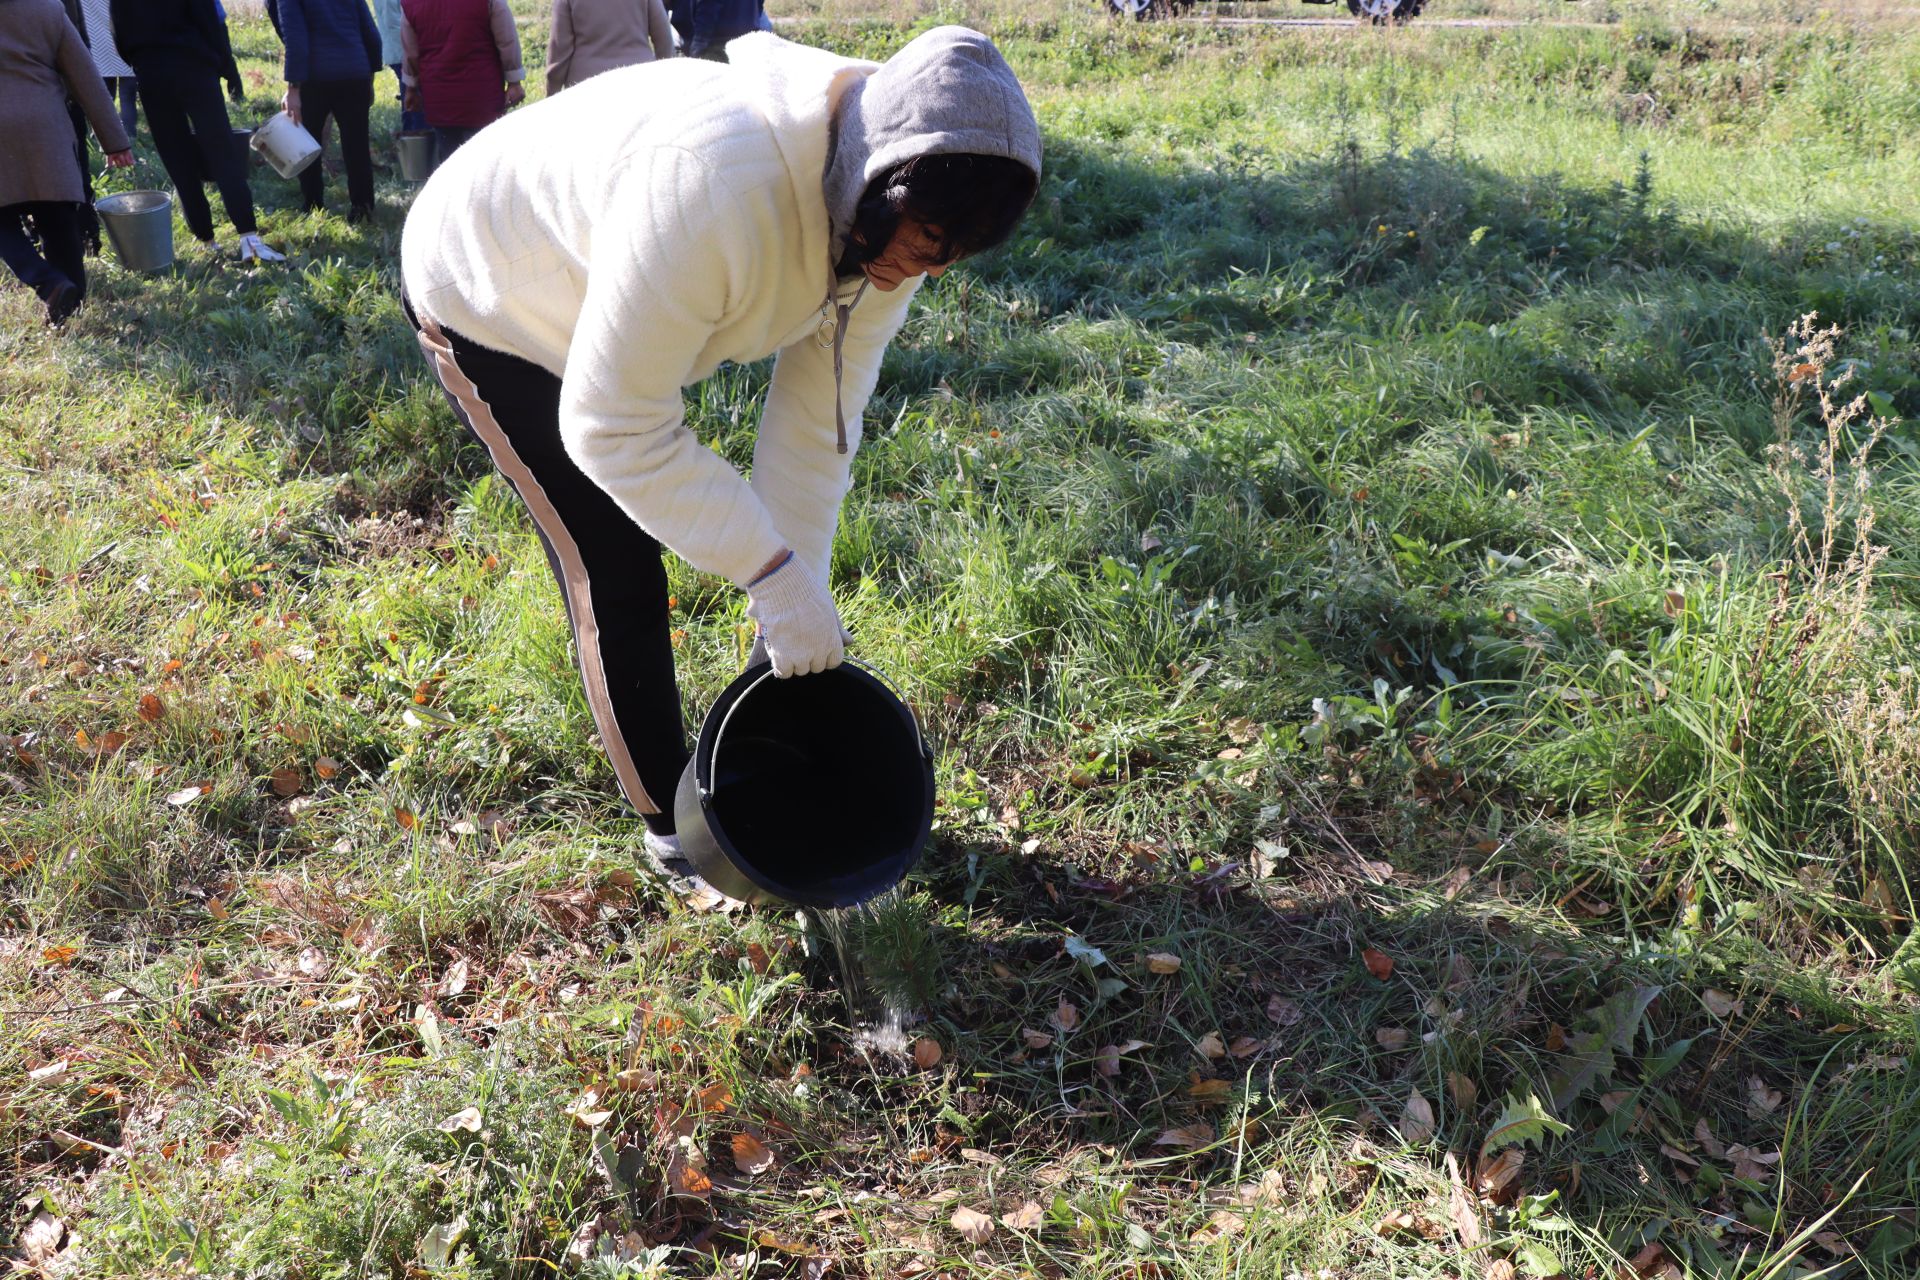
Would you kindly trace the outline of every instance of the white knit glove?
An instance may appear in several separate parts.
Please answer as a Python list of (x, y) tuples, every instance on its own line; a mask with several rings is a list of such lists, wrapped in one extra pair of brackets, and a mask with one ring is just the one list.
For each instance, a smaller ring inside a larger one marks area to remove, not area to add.
[(790, 556), (780, 567), (748, 588), (750, 603), (748, 612), (760, 625), (776, 677), (816, 673), (839, 665), (844, 658), (845, 634), (830, 592), (808, 572), (798, 558)]

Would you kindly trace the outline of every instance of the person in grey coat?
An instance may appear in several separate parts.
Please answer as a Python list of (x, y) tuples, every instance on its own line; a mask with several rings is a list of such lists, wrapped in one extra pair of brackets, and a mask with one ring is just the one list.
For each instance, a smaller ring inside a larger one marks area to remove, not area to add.
[(663, 0), (554, 0), (547, 56), (546, 90), (549, 96), (607, 70), (673, 57), (673, 32)]
[(83, 40), (57, 0), (0, 0), (0, 258), (43, 300), (49, 324), (62, 324), (85, 297), (86, 279), (78, 210), (85, 189), (72, 152), (72, 128), (65, 105), (70, 94), (83, 108), (112, 168), (132, 165), (131, 144)]

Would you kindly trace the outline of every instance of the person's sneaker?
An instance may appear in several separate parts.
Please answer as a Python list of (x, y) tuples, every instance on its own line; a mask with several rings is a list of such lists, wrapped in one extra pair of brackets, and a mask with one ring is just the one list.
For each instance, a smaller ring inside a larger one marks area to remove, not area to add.
[(649, 830), (644, 835), (641, 852), (644, 860), (664, 886), (696, 911), (731, 910), (742, 904), (713, 888), (699, 875), (683, 852), (677, 835), (661, 835)]
[(50, 289), (45, 300), (47, 325), (56, 327), (64, 324), (81, 303), (83, 295), (79, 286), (72, 281), (63, 278)]
[(284, 262), (286, 256), (269, 247), (258, 233), (246, 233), (241, 235), (239, 242), (239, 255), (242, 262), (260, 261), (265, 262)]

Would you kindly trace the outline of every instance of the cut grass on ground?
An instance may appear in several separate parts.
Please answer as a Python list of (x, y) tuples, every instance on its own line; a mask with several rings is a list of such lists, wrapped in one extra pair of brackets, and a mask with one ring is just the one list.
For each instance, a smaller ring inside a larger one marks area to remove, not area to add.
[[(1285, 31), (1116, 22), (1047, 8), (993, 18), (1047, 130), (1048, 177), (1016, 241), (930, 287), (887, 362), (835, 555), (836, 588), (864, 656), (903, 679), (940, 745), (940, 823), (926, 861), (865, 942), (874, 983), (916, 1009), (892, 1040), (847, 1002), (815, 934), (785, 912), (692, 913), (634, 875), (638, 821), (619, 803), (572, 668), (564, 616), (530, 524), (443, 408), (397, 308), (393, 265), (408, 189), (386, 170), (377, 226), (296, 213), (291, 186), (257, 174), (265, 231), (293, 260), (277, 270), (195, 258), (160, 278), (100, 268), (92, 301), (63, 336), (43, 333), (24, 290), (0, 291), (0, 685), (0, 1063), (5, 1213), (21, 1259), (62, 1274), (1376, 1277), (1496, 1275), (1909, 1276), (1920, 1263), (1920, 1096), (1912, 860), (1920, 821), (1920, 684), (1911, 670), (1919, 545), (1919, 40), (1895, 25), (1680, 25), (1644, 14), (1614, 27)], [(747, 632), (733, 591), (675, 564), (681, 672), (691, 722), (738, 667)], [(687, 395), (692, 426), (743, 463), (767, 367), (728, 369)], [(882, 56), (933, 16), (801, 20), (788, 35)], [(258, 115), (273, 97), (273, 36), (259, 19), (235, 28)], [(544, 18), (527, 10), (528, 65), (539, 66)]]

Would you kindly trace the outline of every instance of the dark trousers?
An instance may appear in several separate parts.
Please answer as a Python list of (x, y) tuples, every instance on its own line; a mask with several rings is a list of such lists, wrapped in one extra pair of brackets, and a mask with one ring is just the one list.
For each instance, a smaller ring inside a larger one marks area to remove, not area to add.
[(421, 316), (402, 302), (456, 416), (488, 450), (495, 465), (528, 508), (564, 597), (588, 704), (623, 794), (656, 833), (672, 833), (674, 792), (689, 757), (673, 663), (667, 577), (659, 544), (571, 461), (560, 439), (561, 382), (555, 375), (523, 359), (488, 349)]
[(136, 131), (138, 112), (136, 95), (137, 81), (134, 76), (120, 77), (106, 77), (110, 97), (117, 98), (119, 117), (130, 140)]
[[(0, 207), (0, 259), (45, 302), (60, 284), (71, 281), (84, 295), (86, 280), (78, 206), (71, 202), (25, 202)], [(39, 240), (37, 248), (25, 222), (30, 217)]]
[[(300, 84), (302, 125), (317, 139), (321, 139), (329, 117), (337, 123), (347, 176), (350, 210), (353, 216), (369, 216), (375, 207), (369, 117), (373, 99), (372, 75), (358, 79), (309, 81)], [(318, 160), (300, 174), (299, 181), (304, 207), (310, 211), (324, 208), (324, 165)]]
[(461, 146), (474, 137), (480, 131), (480, 127), (454, 127), (432, 126), (434, 141), (433, 167), (436, 169)]
[(237, 231), (244, 234), (257, 231), (254, 205), (246, 177), (245, 160), (236, 147), (217, 76), (210, 72), (204, 74), (147, 72), (139, 77), (138, 89), (156, 149), (173, 184), (184, 220), (196, 238), (206, 242), (214, 237), (211, 208), (201, 185), (213, 181), (220, 191), (228, 217)]

